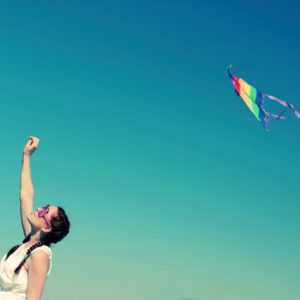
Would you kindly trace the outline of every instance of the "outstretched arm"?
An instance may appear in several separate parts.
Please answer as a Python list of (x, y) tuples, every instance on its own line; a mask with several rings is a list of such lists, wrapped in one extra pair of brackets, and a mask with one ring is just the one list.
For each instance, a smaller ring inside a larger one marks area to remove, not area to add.
[(21, 220), (24, 234), (27, 235), (30, 233), (31, 229), (30, 223), (28, 222), (27, 217), (33, 210), (33, 204), (34, 190), (31, 177), (31, 171), (30, 162), (31, 156), (37, 148), (39, 141), (39, 139), (35, 137), (29, 137), (29, 140), (26, 144), (23, 150), (23, 158), (21, 170), (20, 187), (20, 204)]

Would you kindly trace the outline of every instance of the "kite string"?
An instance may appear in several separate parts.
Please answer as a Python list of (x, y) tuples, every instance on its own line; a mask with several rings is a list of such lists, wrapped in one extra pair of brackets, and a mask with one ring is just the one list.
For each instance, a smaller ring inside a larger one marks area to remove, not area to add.
[(133, 119), (153, 114), (158, 113), (175, 110), (180, 109), (191, 106), (196, 105), (194, 104), (205, 103), (210, 102), (219, 98), (215, 97), (212, 97), (212, 98), (201, 99), (193, 101), (188, 103), (175, 105), (166, 107), (159, 108), (157, 109), (140, 112), (134, 113), (130, 115), (125, 116), (125, 119)]

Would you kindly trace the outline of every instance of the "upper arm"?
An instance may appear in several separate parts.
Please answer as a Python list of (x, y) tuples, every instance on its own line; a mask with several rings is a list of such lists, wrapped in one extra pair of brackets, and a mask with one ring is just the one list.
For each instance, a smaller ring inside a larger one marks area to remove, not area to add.
[(44, 251), (40, 250), (36, 250), (30, 257), (28, 261), (28, 279), (26, 297), (27, 300), (37, 300), (41, 299), (41, 297), (47, 277), (49, 266), (49, 255)]
[(33, 210), (33, 198), (27, 195), (20, 193), (20, 209), (21, 221), (24, 234), (26, 237), (31, 231), (31, 226), (27, 219), (27, 217)]

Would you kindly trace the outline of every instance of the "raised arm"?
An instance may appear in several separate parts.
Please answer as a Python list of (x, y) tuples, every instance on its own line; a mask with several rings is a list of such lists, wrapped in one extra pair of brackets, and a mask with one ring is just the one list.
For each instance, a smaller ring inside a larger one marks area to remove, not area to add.
[(27, 219), (28, 215), (33, 212), (33, 204), (34, 190), (31, 177), (31, 171), (30, 162), (31, 156), (37, 148), (39, 141), (39, 139), (35, 137), (29, 137), (29, 141), (26, 144), (23, 150), (23, 157), (21, 170), (20, 185), (20, 205), (21, 219), (23, 230), (25, 236), (29, 234), (31, 230), (31, 226)]

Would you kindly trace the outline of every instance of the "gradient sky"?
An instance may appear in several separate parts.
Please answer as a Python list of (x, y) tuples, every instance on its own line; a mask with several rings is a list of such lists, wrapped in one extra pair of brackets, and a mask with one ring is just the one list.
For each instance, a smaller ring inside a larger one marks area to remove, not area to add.
[(29, 135), (40, 136), (41, 144), (32, 161), (33, 177), (36, 193), (36, 207), (48, 203), (64, 206), (72, 222), (71, 234), (60, 244), (53, 246), (54, 258), (52, 272), (48, 280), (43, 299), (164, 300), (300, 300), (299, 182), (300, 178), (299, 147), (300, 122), (291, 114), (286, 114), (288, 120), (270, 123), (270, 132), (266, 132), (240, 99), (236, 97), (226, 72), (227, 64), (233, 64), (233, 72), (263, 91), (287, 100), (300, 108), (299, 68), (300, 37), (299, 2), (288, 0), (276, 5), (273, 1), (186, 1), (172, 0), (120, 1), (16, 1), (1, 1), (0, 10), (0, 124), (2, 129), (1, 158), (1, 204), (0, 250), (2, 254), (23, 238), (19, 219), (18, 196), (21, 151)]

